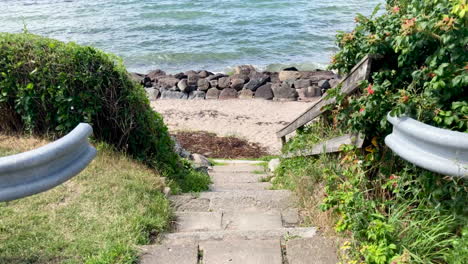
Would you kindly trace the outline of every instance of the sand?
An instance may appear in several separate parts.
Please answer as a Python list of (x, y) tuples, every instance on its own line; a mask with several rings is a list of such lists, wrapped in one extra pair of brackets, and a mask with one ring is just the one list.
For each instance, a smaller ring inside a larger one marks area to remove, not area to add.
[(162, 114), (165, 122), (171, 132), (182, 131), (206, 131), (215, 133), (219, 136), (235, 136), (261, 145), (271, 154), (279, 154), (281, 147), (281, 141), (277, 138), (275, 133), (294, 119), (305, 110), (311, 106), (312, 102), (280, 102), (255, 99), (248, 100), (158, 100), (151, 103), (153, 109)]

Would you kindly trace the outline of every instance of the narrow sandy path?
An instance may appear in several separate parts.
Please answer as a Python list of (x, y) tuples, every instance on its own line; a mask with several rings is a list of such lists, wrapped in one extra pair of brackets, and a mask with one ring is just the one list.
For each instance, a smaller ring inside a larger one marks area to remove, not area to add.
[(290, 122), (301, 113), (307, 109), (312, 103), (298, 102), (278, 102), (252, 99), (250, 100), (158, 100), (151, 103), (153, 109), (162, 114), (165, 122), (171, 131), (206, 131), (215, 133), (220, 136), (235, 136), (257, 143), (266, 148), (268, 152), (275, 154), (279, 153), (281, 146), (280, 140), (276, 138), (275, 132)]

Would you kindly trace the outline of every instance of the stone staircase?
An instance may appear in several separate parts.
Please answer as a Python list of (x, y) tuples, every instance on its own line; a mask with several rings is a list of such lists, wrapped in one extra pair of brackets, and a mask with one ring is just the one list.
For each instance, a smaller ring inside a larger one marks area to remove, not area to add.
[(215, 166), (210, 173), (212, 180), (211, 191), (198, 194), (185, 194), (170, 197), (175, 209), (175, 224), (173, 232), (165, 235), (161, 244), (144, 247), (141, 259), (141, 264), (171, 264), (264, 264), (334, 264), (338, 262), (334, 247), (326, 240), (318, 235), (315, 228), (298, 227), (299, 217), (293, 196), (289, 191), (281, 190), (269, 190), (271, 184), (259, 181), (267, 175), (259, 173), (263, 168), (246, 161), (239, 161), (223, 166)]

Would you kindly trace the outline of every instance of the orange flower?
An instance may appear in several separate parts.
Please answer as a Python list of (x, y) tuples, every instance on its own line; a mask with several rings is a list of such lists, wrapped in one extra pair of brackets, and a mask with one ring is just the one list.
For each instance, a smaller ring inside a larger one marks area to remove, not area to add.
[(372, 89), (373, 85), (372, 84), (368, 84), (370, 85), (366, 88), (367, 92), (371, 95), (374, 94), (374, 90)]
[(362, 108), (358, 111), (360, 112), (364, 112), (365, 110), (365, 108)]
[(394, 13), (398, 13), (400, 10), (401, 9), (397, 6), (395, 6), (392, 8), (392, 12)]
[(416, 18), (412, 18), (410, 19), (406, 19), (402, 25), (402, 27), (404, 34), (408, 35), (412, 33), (415, 27), (416, 23)]
[(436, 74), (432, 72), (427, 75), (431, 78), (437, 77), (436, 76)]

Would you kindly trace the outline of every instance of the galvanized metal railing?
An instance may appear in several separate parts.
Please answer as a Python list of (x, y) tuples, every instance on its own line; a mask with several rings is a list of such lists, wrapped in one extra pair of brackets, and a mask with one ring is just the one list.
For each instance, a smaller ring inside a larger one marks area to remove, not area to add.
[(420, 122), (408, 117), (393, 117), (388, 114), (387, 118), (389, 122), (393, 124), (393, 132), (385, 138), (385, 143), (400, 157), (418, 166), (431, 171), (445, 175), (460, 177), (468, 177), (468, 133), (463, 133), (434, 127)]
[(15, 155), (0, 158), (0, 202), (14, 200), (42, 192), (50, 189), (66, 181), (79, 173), (93, 160), (97, 153), (96, 149), (89, 144), (88, 138), (92, 133), (92, 128), (89, 124), (81, 123), (75, 129), (65, 136), (56, 141), (37, 149)]

